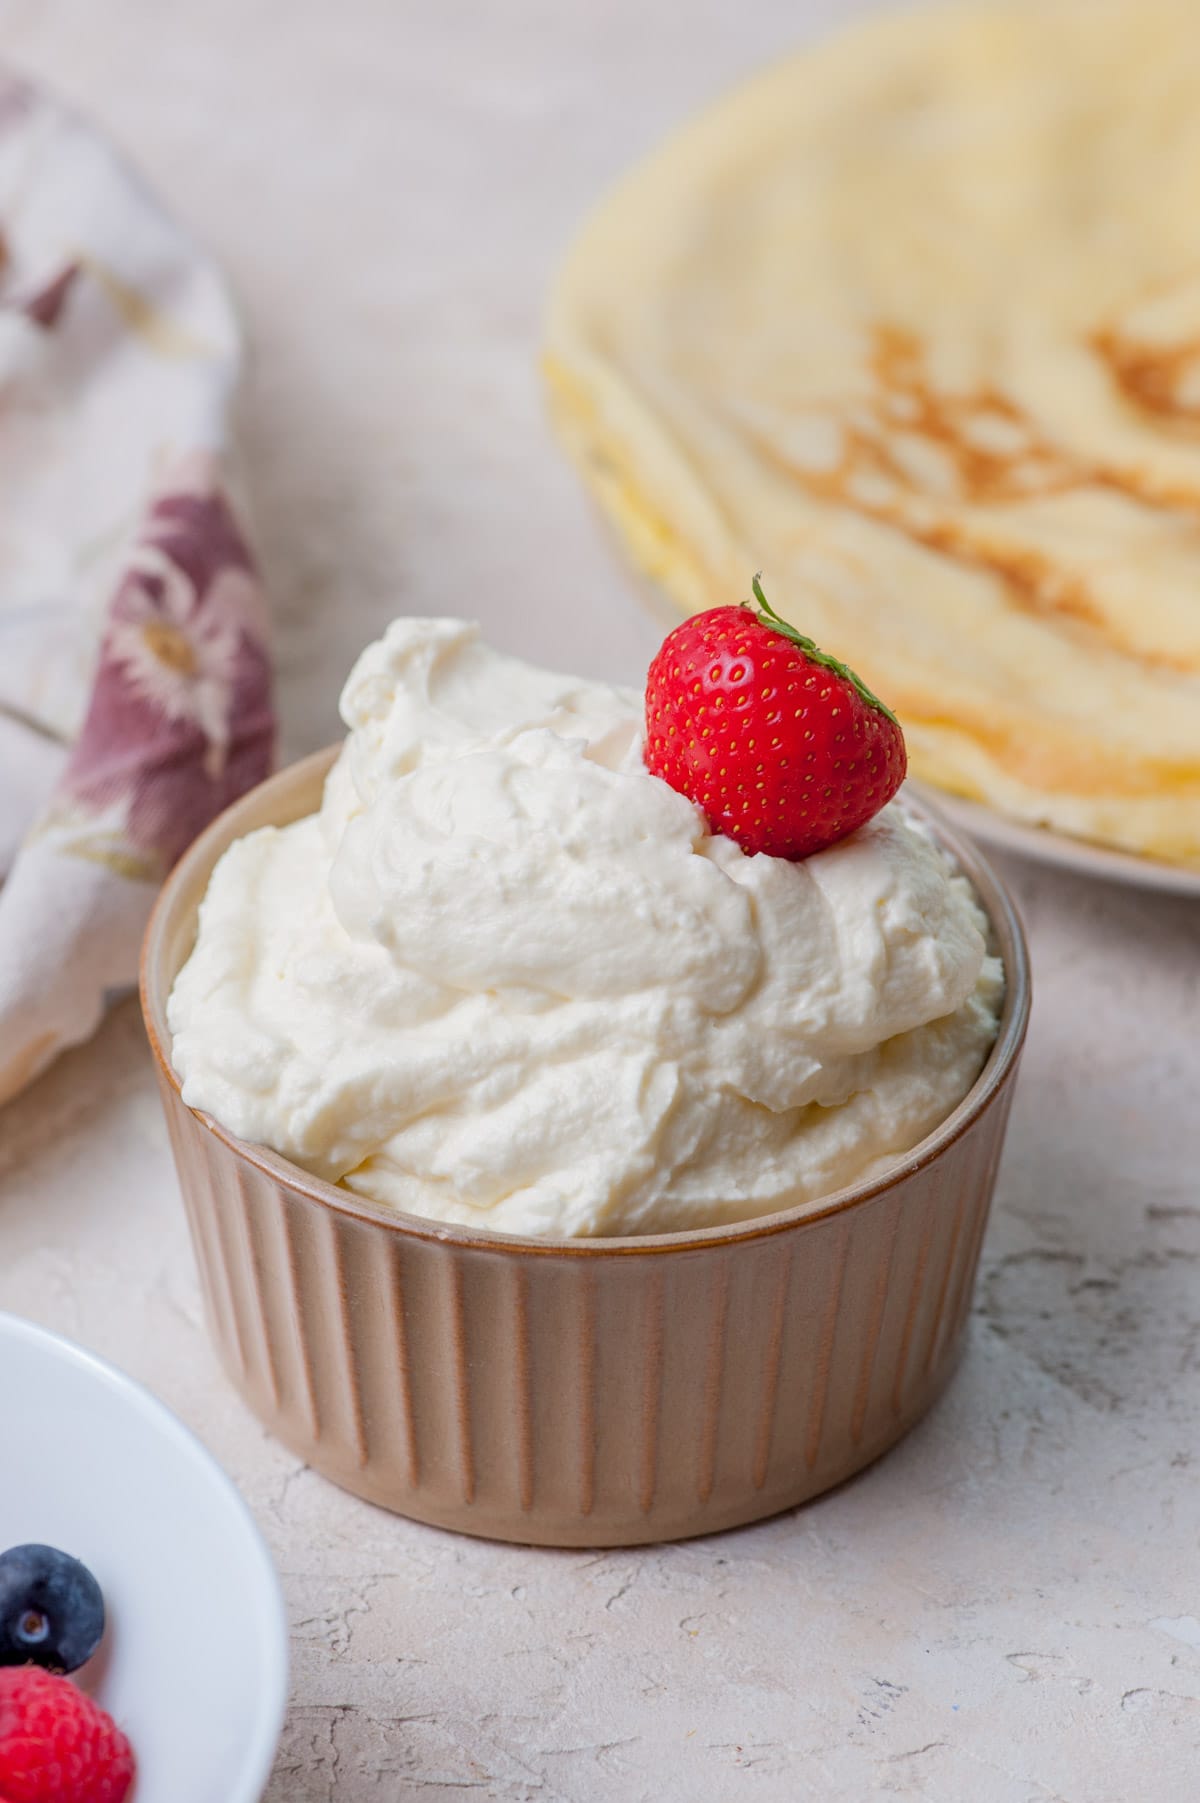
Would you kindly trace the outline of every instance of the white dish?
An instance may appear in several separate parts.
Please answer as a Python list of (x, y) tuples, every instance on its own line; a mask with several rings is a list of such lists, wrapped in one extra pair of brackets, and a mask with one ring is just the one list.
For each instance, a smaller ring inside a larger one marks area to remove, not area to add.
[(0, 1444), (4, 1449), (0, 1499), (0, 1548), (31, 1541), (52, 1544), (84, 1560), (105, 1593), (110, 1626), (101, 1650), (77, 1679), (121, 1724), (133, 1744), (140, 1771), (129, 1803), (259, 1803), (270, 1774), (286, 1707), (288, 1664), (287, 1622), (279, 1583), (262, 1537), (240, 1496), (203, 1447), (164, 1406), (124, 1375), (71, 1343), (14, 1317), (0, 1314)]
[(913, 783), (911, 787), (965, 832), (992, 847), (1096, 879), (1115, 881), (1161, 891), (1200, 897), (1200, 871), (1113, 850), (1045, 828), (1017, 822), (985, 806), (921, 783)]

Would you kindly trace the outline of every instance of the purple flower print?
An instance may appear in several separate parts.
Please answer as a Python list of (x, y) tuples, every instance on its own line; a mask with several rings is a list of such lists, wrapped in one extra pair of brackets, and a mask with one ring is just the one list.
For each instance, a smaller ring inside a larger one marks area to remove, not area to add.
[(22, 310), (33, 323), (48, 331), (57, 325), (66, 303), (82, 272), (81, 266), (77, 260), (66, 263), (53, 275), (46, 279), (31, 293), (21, 296), (19, 304)]
[(271, 767), (275, 728), (261, 598), (252, 561), (223, 492), (212, 482), (165, 492), (154, 502), (111, 604), (88, 712), (59, 791), (62, 802), (97, 814), (124, 803), (125, 832), (132, 848), (165, 872), (215, 814), (264, 777)]

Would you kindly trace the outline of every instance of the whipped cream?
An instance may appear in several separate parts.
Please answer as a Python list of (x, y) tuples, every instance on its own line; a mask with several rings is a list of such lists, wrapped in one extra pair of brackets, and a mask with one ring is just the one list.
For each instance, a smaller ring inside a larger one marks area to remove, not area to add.
[(1004, 976), (971, 888), (896, 803), (851, 837), (801, 863), (745, 854), (729, 839), (710, 835), (700, 810), (643, 767), (639, 693), (552, 674), (486, 648), (474, 626), (453, 620), (400, 619), (359, 658), (340, 700), (349, 736), (328, 778), (320, 812), (284, 828), (257, 830), (229, 847), (212, 873), (193, 953), (177, 979), (167, 1011), (184, 1099), (241, 1137), (268, 1145), (309, 1171), (402, 1211), (524, 1235), (571, 1236), (669, 1231), (732, 1222), (823, 1197), (905, 1153), (945, 1118), (973, 1084), (995, 1035)]

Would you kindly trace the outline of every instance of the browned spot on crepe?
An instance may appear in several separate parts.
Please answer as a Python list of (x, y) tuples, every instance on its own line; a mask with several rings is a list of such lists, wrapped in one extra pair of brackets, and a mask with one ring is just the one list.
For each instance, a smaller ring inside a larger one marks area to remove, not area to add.
[(1200, 391), (1200, 338), (1172, 345), (1151, 345), (1128, 338), (1113, 330), (1102, 329), (1092, 335), (1091, 346), (1109, 366), (1117, 383), (1129, 400), (1145, 411), (1182, 422), (1200, 422), (1200, 392), (1194, 400), (1181, 393), (1183, 383), (1189, 378), (1194, 378)]
[[(1083, 627), (1111, 642), (1104, 610), (1082, 579), (1033, 548), (999, 544), (938, 507), (941, 498), (911, 476), (890, 442), (898, 432), (918, 437), (942, 454), (958, 481), (953, 502), (997, 506), (1060, 494), (1090, 485), (1123, 493), (1135, 502), (1200, 506), (1200, 494), (1166, 503), (1136, 475), (1078, 461), (1040, 437), (1034, 424), (1007, 397), (986, 386), (969, 393), (941, 393), (929, 386), (920, 341), (909, 331), (886, 325), (874, 328), (870, 366), (878, 381), (878, 393), (865, 402), (873, 425), (850, 423), (840, 407), (829, 412), (843, 439), (840, 459), (825, 469), (787, 457), (774, 442), (737, 421), (737, 429), (750, 438), (759, 454), (815, 498), (850, 509), (963, 566), (998, 577), (1021, 611)], [(970, 439), (970, 428), (985, 419), (1008, 425), (1021, 448), (1008, 454)], [(1187, 672), (1190, 662), (1122, 643), (1121, 652), (1148, 667)], [(881, 479), (895, 491), (890, 498), (865, 494), (863, 479)]]
[[(924, 439), (946, 457), (956, 473), (959, 497), (981, 503), (1056, 493), (1077, 485), (1082, 476), (1077, 462), (1039, 437), (1031, 422), (1003, 394), (988, 385), (965, 393), (941, 393), (929, 385), (922, 346), (916, 335), (900, 327), (880, 323), (873, 330), (869, 365), (879, 387), (873, 406), (881, 435), (901, 430)], [(1021, 449), (1007, 452), (983, 443), (981, 435), (998, 425), (1020, 440)], [(899, 468), (896, 476), (914, 486)]]

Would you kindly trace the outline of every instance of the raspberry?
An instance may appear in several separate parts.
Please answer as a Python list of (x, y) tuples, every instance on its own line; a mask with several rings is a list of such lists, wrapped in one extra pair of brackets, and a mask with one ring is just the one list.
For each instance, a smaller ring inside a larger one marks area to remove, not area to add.
[(96, 1703), (66, 1679), (36, 1667), (0, 1668), (0, 1803), (123, 1803), (134, 1780), (135, 1760), (125, 1735)]

